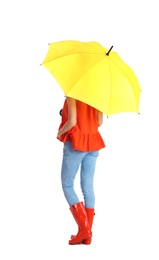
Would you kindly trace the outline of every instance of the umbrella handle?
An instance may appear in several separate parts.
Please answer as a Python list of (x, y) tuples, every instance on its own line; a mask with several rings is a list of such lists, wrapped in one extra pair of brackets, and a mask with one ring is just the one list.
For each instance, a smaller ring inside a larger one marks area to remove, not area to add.
[(113, 47), (112, 45), (111, 48), (109, 50), (106, 54), (108, 56)]

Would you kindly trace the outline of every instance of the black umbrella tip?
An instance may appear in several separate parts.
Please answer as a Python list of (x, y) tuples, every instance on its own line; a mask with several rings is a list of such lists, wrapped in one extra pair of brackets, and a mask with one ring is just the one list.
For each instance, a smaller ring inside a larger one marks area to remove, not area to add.
[(111, 48), (109, 50), (106, 54), (108, 56), (113, 47), (112, 45)]

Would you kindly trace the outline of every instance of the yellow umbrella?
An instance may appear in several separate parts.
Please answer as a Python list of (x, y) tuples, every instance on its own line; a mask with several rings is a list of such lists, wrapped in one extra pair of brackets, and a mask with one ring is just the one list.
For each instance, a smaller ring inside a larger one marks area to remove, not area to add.
[(139, 113), (139, 108), (140, 88), (137, 77), (133, 71), (119, 56), (116, 52), (112, 51), (112, 46), (109, 50), (101, 45), (97, 42), (83, 42), (71, 40), (67, 40), (49, 44), (49, 48), (45, 58), (42, 64), (54, 77), (61, 87), (65, 95), (82, 101), (98, 109), (108, 116), (114, 114), (124, 112), (135, 112)]

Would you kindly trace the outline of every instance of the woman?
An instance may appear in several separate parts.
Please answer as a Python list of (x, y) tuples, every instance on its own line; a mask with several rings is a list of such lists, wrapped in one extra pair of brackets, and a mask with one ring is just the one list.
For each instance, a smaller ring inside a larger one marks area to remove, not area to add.
[[(95, 210), (94, 212), (95, 202), (95, 197), (93, 185), (94, 175), (96, 163), (96, 160), (99, 154), (99, 150), (105, 147), (105, 144), (97, 128), (102, 125), (103, 119), (103, 114), (99, 111), (92, 107), (82, 102), (69, 97), (66, 97), (61, 113), (62, 117), (61, 123), (58, 130), (57, 137), (60, 141), (64, 143), (62, 164), (61, 173), (62, 188), (66, 199), (70, 207), (70, 210), (78, 226), (78, 231), (77, 235), (71, 237), (69, 241), (71, 245), (80, 243), (87, 244), (91, 244), (92, 230), (91, 232)], [(83, 194), (84, 202), (80, 201), (74, 189), (74, 181), (79, 168), (80, 166), (80, 182), (82, 194)]]

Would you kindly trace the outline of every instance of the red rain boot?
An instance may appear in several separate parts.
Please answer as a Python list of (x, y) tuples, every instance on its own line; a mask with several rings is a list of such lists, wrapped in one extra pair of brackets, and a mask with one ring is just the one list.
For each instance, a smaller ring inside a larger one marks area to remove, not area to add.
[[(87, 215), (88, 220), (90, 228), (91, 229), (92, 229), (93, 221), (95, 213), (95, 210), (92, 208), (85, 208)], [(88, 238), (83, 240), (81, 243), (88, 245), (91, 244), (92, 238), (90, 237)], [(71, 235), (71, 239), (75, 237), (75, 235)], [(79, 233), (79, 228), (78, 231)]]
[[(90, 228), (91, 230), (92, 228), (94, 216), (95, 214), (94, 209), (90, 208), (85, 208), (87, 215)], [(88, 238), (83, 240), (82, 243), (84, 244), (88, 244), (86, 245), (91, 244), (92, 238), (90, 237)]]
[(70, 241), (69, 239), (69, 244), (72, 245), (81, 243), (84, 240), (91, 237), (92, 233), (90, 229), (90, 227), (88, 221), (87, 215), (83, 202), (78, 202), (70, 207), (70, 210), (78, 226), (79, 230), (76, 236), (74, 236)]

